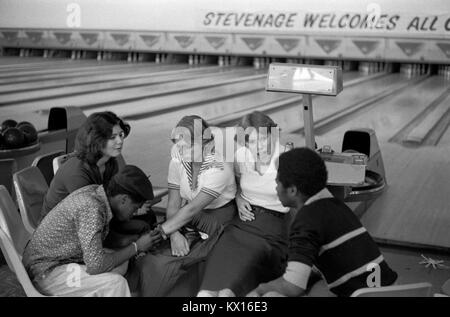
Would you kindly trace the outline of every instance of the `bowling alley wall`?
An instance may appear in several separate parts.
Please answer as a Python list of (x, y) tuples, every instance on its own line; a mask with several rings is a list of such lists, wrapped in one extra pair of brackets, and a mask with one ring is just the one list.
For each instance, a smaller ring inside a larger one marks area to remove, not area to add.
[(450, 6), (448, 0), (380, 0), (376, 1), (362, 0), (255, 0), (106, 0), (0, 0), (0, 47), (4, 50), (11, 48), (133, 52), (203, 54), (222, 55), (259, 56), (297, 58), (346, 59), (450, 64)]

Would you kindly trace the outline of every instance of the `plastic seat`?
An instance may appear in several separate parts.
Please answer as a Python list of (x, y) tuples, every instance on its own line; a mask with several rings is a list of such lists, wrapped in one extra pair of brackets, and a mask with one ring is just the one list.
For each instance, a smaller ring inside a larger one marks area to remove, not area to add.
[[(30, 234), (25, 228), (20, 217), (19, 211), (5, 187), (2, 185), (0, 185), (0, 226), (6, 234), (11, 240), (17, 253), (18, 253), (21, 258), (23, 251), (30, 238)], [(10, 269), (13, 270), (13, 267), (10, 266)]]
[(32, 165), (38, 167), (45, 179), (48, 185), (49, 185), (53, 178), (55, 173), (54, 174), (53, 162), (54, 158), (55, 158), (64, 154), (66, 152), (62, 151), (54, 151), (56, 152), (52, 152), (36, 157), (33, 162)]
[(443, 285), (441, 289), (442, 293), (448, 296), (450, 296), (450, 279), (446, 281)]
[(39, 168), (32, 166), (18, 172), (13, 175), (13, 180), (20, 212), (24, 226), (31, 235), (37, 227), (39, 223), (42, 206), (45, 195), (48, 189), (47, 183)]
[(431, 290), (432, 286), (430, 283), (417, 283), (413, 284), (396, 285), (383, 287), (365, 288), (357, 290), (350, 297), (430, 297)]
[(10, 239), (1, 225), (0, 230), (0, 246), (3, 253), (9, 266), (13, 272), (15, 272), (16, 276), (28, 297), (47, 297), (42, 294), (35, 288), (28, 275), (22, 263), (21, 258), (15, 249)]
[(10, 269), (15, 273), (27, 296), (32, 297), (43, 297), (44, 295), (37, 291), (30, 279), (22, 263), (22, 255), (25, 247), (31, 235), (25, 230), (16, 207), (10, 195), (4, 186), (0, 185), (0, 246), (3, 254)]
[(1, 159), (0, 162), (0, 185), (4, 185), (11, 195), (14, 197), (13, 186), (12, 176), (17, 170), (17, 164), (15, 160), (13, 159)]
[(70, 154), (63, 154), (58, 156), (53, 159), (52, 164), (54, 174), (56, 174), (56, 173), (61, 166), (74, 154), (72, 153), (68, 153)]

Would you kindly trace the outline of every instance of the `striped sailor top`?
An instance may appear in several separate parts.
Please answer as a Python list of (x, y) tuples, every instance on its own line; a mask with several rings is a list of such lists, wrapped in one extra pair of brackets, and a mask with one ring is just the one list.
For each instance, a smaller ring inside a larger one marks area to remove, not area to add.
[(188, 202), (192, 201), (201, 191), (216, 198), (204, 209), (215, 209), (223, 206), (235, 198), (236, 192), (236, 186), (233, 168), (232, 164), (221, 161), (213, 154), (206, 156), (201, 166), (198, 176), (196, 188), (193, 187), (192, 171), (192, 167), (189, 162), (185, 162), (179, 154), (175, 153), (170, 161), (168, 175), (168, 188), (179, 190), (181, 198)]
[(398, 276), (387, 264), (374, 241), (355, 215), (343, 202), (335, 198), (331, 197), (316, 200), (302, 207), (298, 212), (291, 226), (290, 234), (289, 261), (299, 262), (311, 267), (315, 265), (321, 272), (332, 292), (339, 296), (348, 296), (358, 289), (367, 287), (392, 285)]

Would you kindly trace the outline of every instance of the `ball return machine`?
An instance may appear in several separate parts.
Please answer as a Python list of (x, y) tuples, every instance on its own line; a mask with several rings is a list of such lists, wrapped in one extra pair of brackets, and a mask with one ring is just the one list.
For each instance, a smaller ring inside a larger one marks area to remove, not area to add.
[(375, 131), (368, 128), (361, 128), (349, 130), (344, 133), (341, 152), (333, 151), (330, 146), (324, 146), (320, 149), (316, 149), (314, 134), (314, 128), (312, 95), (337, 96), (343, 89), (342, 69), (337, 66), (323, 66), (283, 63), (271, 63), (269, 67), (266, 90), (270, 91), (302, 94), (302, 106), (306, 146), (318, 152), (324, 160), (328, 171), (328, 188), (334, 196), (341, 199), (348, 204), (357, 215), (361, 216), (375, 199), (383, 193), (386, 188), (386, 178), (384, 165)]

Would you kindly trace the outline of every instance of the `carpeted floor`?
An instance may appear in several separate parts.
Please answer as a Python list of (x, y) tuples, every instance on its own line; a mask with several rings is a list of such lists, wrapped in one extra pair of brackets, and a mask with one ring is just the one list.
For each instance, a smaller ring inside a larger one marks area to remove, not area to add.
[(0, 297), (22, 297), (26, 296), (22, 288), (15, 275), (3, 261), (0, 265)]
[[(450, 281), (450, 255), (416, 250), (387, 246), (380, 247), (380, 249), (389, 265), (399, 274), (399, 278), (396, 284), (403, 284), (423, 282), (428, 282), (432, 284), (432, 290), (431, 294), (439, 293), (443, 292), (442, 287), (446, 281)], [(26, 296), (14, 273), (9, 268), (6, 264), (0, 251), (0, 297), (22, 297)], [(314, 287), (309, 296), (315, 296), (322, 297), (331, 295), (324, 283), (320, 284), (318, 283), (317, 287)], [(443, 266), (438, 268), (428, 267), (421, 263), (424, 259), (422, 255), (433, 259), (442, 261)]]

